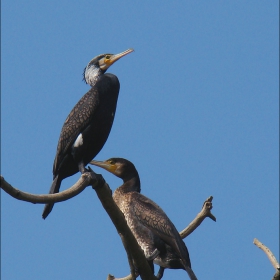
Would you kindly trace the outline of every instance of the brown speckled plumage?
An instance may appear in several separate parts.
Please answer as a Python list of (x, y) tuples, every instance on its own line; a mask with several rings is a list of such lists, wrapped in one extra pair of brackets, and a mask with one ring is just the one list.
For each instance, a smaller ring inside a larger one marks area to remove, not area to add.
[(137, 170), (131, 162), (125, 159), (119, 158), (112, 158), (104, 162), (92, 161), (90, 163), (99, 166), (114, 174), (123, 180), (123, 185), (116, 189), (113, 195), (114, 200), (123, 213), (128, 225), (142, 249), (153, 270), (153, 262), (161, 266), (161, 276), (162, 278), (164, 268), (179, 269), (183, 269), (187, 271), (192, 280), (197, 279), (192, 270), (188, 251), (185, 244), (174, 225), (162, 209), (154, 202), (140, 193), (140, 179)]

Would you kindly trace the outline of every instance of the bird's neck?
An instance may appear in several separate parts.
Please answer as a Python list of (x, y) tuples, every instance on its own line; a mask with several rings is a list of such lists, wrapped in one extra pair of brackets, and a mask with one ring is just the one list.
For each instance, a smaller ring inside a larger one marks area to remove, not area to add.
[(127, 195), (130, 196), (128, 195), (132, 192), (136, 192), (140, 193), (141, 190), (140, 185), (140, 179), (137, 173), (137, 176), (133, 176), (129, 178), (123, 178), (123, 185), (116, 189), (113, 195), (113, 198), (116, 203), (121, 210), (122, 211), (123, 211), (123, 207), (125, 203)]
[(132, 176), (134, 177), (130, 177), (123, 179), (124, 184), (120, 187), (121, 191), (124, 193), (135, 191), (140, 193), (141, 189), (140, 183), (140, 179), (139, 176)]
[(103, 71), (98, 67), (93, 66), (86, 70), (85, 75), (85, 79), (86, 83), (93, 87), (103, 74)]

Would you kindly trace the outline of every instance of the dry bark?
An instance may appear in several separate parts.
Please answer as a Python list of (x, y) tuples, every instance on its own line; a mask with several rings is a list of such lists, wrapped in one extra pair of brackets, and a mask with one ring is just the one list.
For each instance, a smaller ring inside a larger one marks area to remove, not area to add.
[(86, 187), (91, 185), (92, 183), (97, 184), (98, 180), (97, 179), (97, 174), (91, 172), (87, 172), (82, 174), (78, 181), (71, 187), (61, 192), (54, 194), (49, 194), (37, 195), (25, 192), (13, 187), (5, 180), (3, 176), (1, 176), (1, 188), (7, 193), (13, 197), (19, 200), (30, 202), (34, 204), (43, 204), (51, 202), (55, 203), (64, 201), (69, 199), (77, 195), (83, 191)]
[(255, 238), (254, 237), (253, 243), (258, 247), (265, 253), (272, 264), (272, 265), (276, 270), (276, 271), (272, 279), (273, 280), (280, 280), (280, 267), (278, 262), (273, 254), (268, 247), (267, 247), (257, 239)]

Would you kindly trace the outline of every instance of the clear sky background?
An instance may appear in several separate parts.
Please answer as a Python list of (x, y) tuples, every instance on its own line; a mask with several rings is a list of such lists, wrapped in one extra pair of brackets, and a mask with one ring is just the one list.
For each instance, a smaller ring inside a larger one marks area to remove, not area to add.
[[(267, 245), (279, 260), (279, 24), (279, 1), (65, 1), (24, 1), (2, 0), (2, 51), (1, 174), (15, 187), (31, 193), (43, 194), (48, 192), (52, 181), (52, 167), (61, 127), (71, 109), (89, 88), (82, 80), (83, 69), (92, 58), (101, 53), (118, 53), (132, 47), (136, 51), (123, 58), (107, 71), (118, 75), (121, 85), (115, 121), (107, 143), (95, 159), (102, 160), (115, 156), (127, 158), (134, 163), (141, 177), (142, 193), (160, 204), (180, 232), (195, 217), (207, 197), (214, 196), (212, 213), (218, 218), (216, 223), (208, 219), (185, 241), (189, 250), (193, 268), (199, 279), (271, 279), (275, 272), (265, 254), (252, 243), (255, 237)], [(105, 279), (109, 273), (121, 278), (129, 273), (127, 259), (119, 237), (93, 190), (89, 188), (78, 196), (66, 202), (57, 204), (45, 222), (41, 217), (43, 206), (17, 201), (1, 191), (1, 272), (3, 280), (48, 279)], [(94, 168), (96, 172), (101, 173), (114, 191), (123, 181), (102, 170)], [(163, 279), (188, 279), (187, 273), (182, 270), (167, 270)], [(63, 181), (62, 190), (70, 187), (80, 176), (76, 175)]]

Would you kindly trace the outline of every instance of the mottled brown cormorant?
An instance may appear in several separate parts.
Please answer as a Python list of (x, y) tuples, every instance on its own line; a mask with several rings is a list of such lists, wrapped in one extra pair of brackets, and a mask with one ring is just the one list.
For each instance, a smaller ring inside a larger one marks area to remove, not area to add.
[(140, 179), (137, 171), (134, 165), (128, 160), (121, 158), (112, 158), (103, 162), (94, 160), (89, 163), (101, 167), (117, 176), (123, 180), (123, 185), (116, 189), (113, 195), (114, 200), (124, 215), (127, 223), (139, 244), (144, 252), (145, 256), (154, 272), (153, 262), (161, 266), (158, 275), (159, 280), (163, 275), (164, 268), (179, 269), (183, 269), (187, 271), (191, 280), (198, 280), (191, 268), (191, 264), (187, 247), (173, 224), (161, 208), (154, 202), (140, 193)]
[[(86, 171), (85, 166), (99, 153), (106, 141), (110, 132), (113, 123), (120, 86), (118, 78), (114, 75), (109, 73), (105, 74), (106, 71), (111, 65), (122, 57), (132, 52), (132, 48), (118, 54), (102, 54), (97, 56), (90, 61), (84, 70), (84, 81), (92, 87), (79, 101), (72, 110), (66, 119), (61, 131), (58, 143), (56, 155), (53, 166), (53, 182), (50, 189), (50, 194), (59, 192), (60, 185), (62, 180), (78, 172), (84, 173)], [(45, 205), (42, 217), (45, 219), (51, 211), (53, 207), (53, 202)]]

